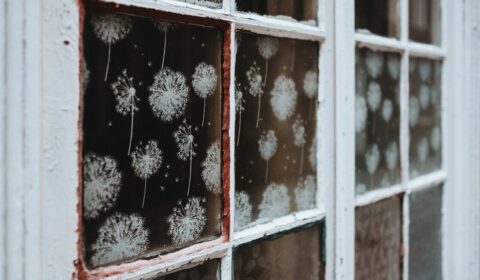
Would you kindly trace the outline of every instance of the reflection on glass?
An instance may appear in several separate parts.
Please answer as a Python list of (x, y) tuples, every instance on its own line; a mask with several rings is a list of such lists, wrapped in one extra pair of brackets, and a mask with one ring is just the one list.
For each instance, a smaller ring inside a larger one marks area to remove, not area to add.
[(375, 52), (365, 48), (359, 48), (356, 52), (356, 86), (355, 109), (356, 149), (356, 193), (361, 194), (370, 190), (392, 186), (400, 182), (400, 145), (399, 141), (400, 119), (399, 87), (400, 71), (400, 55), (396, 53), (384, 52)]
[(398, 0), (355, 0), (355, 27), (358, 32), (371, 33), (387, 37), (392, 37), (399, 38), (399, 26), (400, 22), (399, 17), (399, 5)]
[(442, 187), (437, 186), (432, 188), (410, 194), (410, 215), (409, 238), (409, 279), (442, 279)]
[(370, 205), (357, 208), (355, 215), (356, 237), (355, 250), (356, 258), (355, 279), (359, 280), (368, 279), (375, 280), (388, 279), (390, 280), (401, 279), (401, 239), (402, 229), (401, 220), (402, 216), (401, 211), (401, 199), (397, 197), (393, 197)]
[(440, 0), (409, 0), (409, 36), (411, 40), (424, 43), (431, 43), (439, 45), (441, 40), (441, 13)]
[(84, 35), (85, 71), (83, 103), (83, 202), (84, 226), (83, 239), (87, 263), (92, 267), (118, 262), (173, 249), (201, 240), (212, 239), (220, 234), (220, 221), (222, 190), (220, 174), (221, 154), (221, 93), (222, 33), (215, 29), (116, 14), (93, 13), (86, 16)]
[(236, 181), (235, 210), (236, 230), (242, 229), (252, 223), (267, 221), (288, 214), (292, 211), (315, 208), (316, 184), (316, 137), (315, 133), (316, 99), (318, 88), (318, 54), (319, 48), (318, 43), (288, 39), (261, 36), (242, 31), (237, 38), (239, 45), (236, 63), (236, 102), (235, 177)]
[(410, 58), (410, 79), (409, 110), (410, 144), (409, 152), (410, 162), (410, 177), (416, 177), (440, 169), (442, 164), (442, 158), (441, 105), (441, 62), (431, 60), (423, 58)]
[(243, 12), (250, 12), (262, 15), (272, 16), (282, 20), (293, 21), (297, 21), (311, 25), (316, 25), (317, 11), (317, 0), (298, 0), (294, 1), (288, 0), (236, 0), (237, 10)]
[(324, 244), (324, 225), (317, 225), (309, 229), (293, 232), (271, 239), (267, 239), (248, 244), (242, 245), (234, 250), (234, 279), (238, 280), (249, 279), (325, 279)]
[(160, 277), (151, 280), (220, 280), (220, 261), (215, 259), (216, 260), (209, 260), (202, 264), (198, 266), (173, 273)]

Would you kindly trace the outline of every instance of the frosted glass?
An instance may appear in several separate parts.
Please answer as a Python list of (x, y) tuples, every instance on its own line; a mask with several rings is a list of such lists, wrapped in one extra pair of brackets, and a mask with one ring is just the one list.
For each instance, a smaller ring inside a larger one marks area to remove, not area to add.
[(238, 46), (235, 82), (236, 86), (235, 161), (235, 207), (236, 231), (254, 224), (267, 221), (300, 210), (315, 208), (316, 186), (316, 115), (318, 84), (318, 58), (319, 44), (314, 42), (264, 36), (242, 31), (237, 37)]
[(410, 215), (409, 238), (409, 278), (419, 280), (438, 280), (442, 279), (442, 193), (442, 187), (438, 186), (410, 194)]
[(356, 193), (361, 194), (370, 190), (389, 187), (399, 183), (401, 174), (400, 169), (400, 112), (399, 91), (400, 69), (400, 54), (388, 52), (378, 52), (365, 48), (358, 48), (356, 52), (356, 85), (355, 108), (356, 154)]

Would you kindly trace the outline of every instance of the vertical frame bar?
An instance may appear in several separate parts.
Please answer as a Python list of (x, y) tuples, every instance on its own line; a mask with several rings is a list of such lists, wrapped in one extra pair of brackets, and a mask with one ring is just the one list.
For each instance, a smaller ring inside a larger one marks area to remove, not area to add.
[[(5, 218), (6, 212), (6, 199), (5, 160), (5, 143), (6, 137), (5, 128), (6, 110), (5, 106), (6, 98), (6, 63), (2, 63), (0, 66), (0, 144), (0, 199), (0, 279), (2, 280), (7, 279), (6, 270), (6, 222)], [(7, 58), (6, 53), (6, 4), (6, 0), (0, 0), (0, 60), (5, 62)]]

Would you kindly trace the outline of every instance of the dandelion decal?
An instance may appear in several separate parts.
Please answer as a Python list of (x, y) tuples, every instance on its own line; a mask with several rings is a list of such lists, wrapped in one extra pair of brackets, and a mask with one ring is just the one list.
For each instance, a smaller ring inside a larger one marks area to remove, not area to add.
[(270, 220), (279, 217), (284, 216), (288, 214), (290, 210), (290, 198), (288, 194), (288, 189), (284, 184), (272, 183), (267, 186), (267, 187), (262, 196), (262, 200), (259, 209), (259, 218), (262, 220)]
[(239, 85), (237, 84), (235, 88), (235, 109), (236, 111), (239, 115), (239, 121), (237, 135), (237, 147), (239, 144), (241, 131), (242, 113), (245, 109), (244, 105), (245, 101), (243, 97), (243, 93), (241, 90)]
[(154, 174), (159, 170), (163, 162), (163, 154), (159, 147), (157, 141), (150, 140), (144, 145), (141, 144), (135, 148), (131, 155), (132, 161), (131, 165), (136, 176), (137, 176), (144, 180), (144, 191), (142, 203), (142, 209), (144, 206), (146, 196), (147, 186), (147, 180)]
[(260, 155), (262, 159), (266, 161), (266, 165), (265, 182), (267, 182), (268, 176), (268, 165), (269, 161), (275, 154), (277, 150), (278, 146), (278, 141), (274, 131), (272, 130), (267, 131), (269, 132), (263, 132), (258, 142)]
[(189, 174), (187, 195), (188, 197), (190, 189), (191, 181), (192, 166), (193, 158), (196, 154), (193, 148), (197, 146), (194, 141), (194, 137), (192, 133), (192, 126), (187, 124), (186, 120), (184, 119), (182, 124), (179, 126), (178, 130), (174, 132), (173, 136), (178, 149), (177, 154), (178, 158), (183, 161), (189, 160)]
[(133, 135), (134, 121), (134, 117), (135, 111), (139, 110), (136, 103), (139, 99), (136, 95), (136, 90), (133, 84), (133, 77), (129, 77), (126, 70), (123, 70), (121, 75), (117, 77), (117, 80), (113, 83), (111, 85), (112, 90), (115, 97), (116, 103), (116, 112), (124, 116), (130, 115), (131, 117), (129, 145), (127, 154), (130, 155), (132, 141)]
[(272, 57), (277, 53), (280, 44), (278, 39), (270, 37), (262, 36), (264, 37), (258, 37), (256, 42), (258, 49), (259, 54), (264, 58), (266, 62), (265, 79), (263, 83), (263, 87), (264, 85), (265, 87), (268, 76), (268, 63), (271, 57)]
[(311, 144), (309, 148), (309, 162), (312, 169), (312, 170), (316, 171), (316, 161), (317, 163), (316, 156), (316, 139), (315, 134), (312, 138), (312, 140)]
[(310, 101), (309, 115), (309, 119), (311, 119), (312, 108), (314, 103), (314, 101), (318, 91), (318, 76), (316, 71), (309, 70), (305, 75), (303, 82), (303, 87), (305, 94)]
[(149, 245), (149, 230), (145, 228), (145, 223), (142, 217), (137, 214), (126, 215), (126, 214), (117, 213), (105, 219), (107, 220), (100, 226), (97, 239), (91, 248), (93, 254), (91, 258), (91, 263), (95, 266), (97, 266), (132, 257), (146, 252)]
[(220, 143), (221, 142), (217, 141), (208, 148), (206, 157), (202, 164), (202, 169), (201, 176), (208, 190), (214, 193), (218, 194), (222, 192), (221, 185), (221, 158)]
[(358, 133), (362, 132), (365, 128), (367, 120), (367, 115), (368, 111), (367, 104), (365, 98), (361, 95), (356, 94), (355, 99), (355, 125), (356, 133)]
[(369, 83), (367, 94), (367, 100), (369, 108), (372, 112), (376, 112), (381, 104), (381, 100), (382, 94), (380, 86), (378, 83), (372, 81), (372, 82)]
[(161, 66), (162, 70), (164, 68), (164, 64), (166, 52), (167, 40), (167, 34), (168, 30), (172, 29), (174, 26), (173, 24), (165, 21), (155, 20), (152, 21), (152, 22), (155, 27), (156, 28), (160, 31), (164, 33), (163, 50), (162, 62)]
[(196, 197), (191, 197), (183, 206), (180, 200), (177, 206), (173, 209), (173, 213), (166, 219), (169, 225), (168, 235), (169, 234), (175, 244), (181, 244), (192, 241), (198, 238), (202, 232), (206, 224), (206, 210), (201, 204), (200, 198)]
[(235, 226), (234, 224), (235, 231), (238, 231), (244, 229), (247, 225), (251, 223), (252, 219), (252, 205), (251, 205), (249, 196), (245, 191), (242, 191), (235, 193)]
[(274, 87), (270, 93), (271, 97), (270, 101), (273, 112), (277, 119), (284, 121), (292, 115), (296, 105), (297, 99), (297, 92), (295, 88), (295, 82), (291, 79), (282, 74), (275, 80)]
[(91, 22), (95, 36), (108, 46), (107, 64), (105, 74), (104, 81), (108, 81), (107, 80), (109, 70), (111, 51), (111, 46), (119, 41), (124, 39), (129, 33), (132, 27), (132, 22), (130, 18), (126, 16), (122, 15), (106, 13), (104, 14), (100, 14), (92, 15)]
[(149, 87), (150, 95), (148, 99), (150, 105), (155, 116), (166, 122), (170, 122), (183, 116), (189, 99), (189, 89), (186, 82), (186, 78), (183, 73), (174, 71), (167, 67), (162, 69), (155, 75), (153, 84)]
[(392, 142), (390, 143), (389, 143), (385, 151), (385, 160), (387, 167), (390, 171), (392, 171), (396, 168), (398, 160), (398, 153), (399, 155), (398, 147), (396, 142)]
[(432, 67), (430, 61), (426, 60), (422, 60), (419, 64), (419, 74), (420, 78), (423, 82), (427, 82), (431, 74), (431, 69)]
[(398, 80), (400, 71), (400, 62), (399, 58), (395, 55), (388, 55), (387, 60), (387, 66), (388, 72), (390, 76), (393, 80)]
[(373, 78), (378, 78), (378, 77), (382, 72), (384, 60), (383, 59), (383, 54), (381, 53), (375, 52), (368, 50), (366, 53), (365, 64), (366, 62), (367, 71), (369, 75)]
[(247, 70), (246, 74), (249, 85), (249, 94), (254, 97), (258, 97), (258, 105), (257, 116), (256, 127), (258, 127), (260, 117), (261, 103), (261, 97), (264, 93), (262, 83), (262, 77), (260, 73), (260, 68), (256, 65), (255, 61), (252, 66)]
[(409, 121), (410, 127), (414, 127), (418, 123), (420, 112), (420, 105), (417, 97), (414, 96), (410, 96), (409, 101)]
[(426, 161), (429, 155), (429, 143), (427, 139), (428, 138), (422, 138), (417, 145), (416, 149), (417, 153), (417, 157), (420, 162), (422, 163)]
[(300, 167), (300, 176), (303, 172), (303, 170), (304, 146), (306, 142), (306, 135), (304, 123), (303, 119), (299, 116), (298, 115), (295, 121), (292, 126), (292, 130), (294, 139), (294, 144), (295, 146), (301, 148)]
[(217, 86), (217, 75), (214, 66), (204, 63), (206, 62), (201, 62), (196, 66), (194, 74), (192, 76), (192, 85), (195, 93), (204, 100), (202, 123), (202, 128), (204, 125), (206, 105), (206, 98), (214, 93)]
[(388, 123), (391, 119), (393, 112), (393, 104), (391, 100), (387, 99), (385, 99), (382, 106), (382, 116), (384, 121)]
[(83, 194), (83, 214), (86, 219), (93, 219), (97, 218), (102, 214), (113, 208), (117, 200), (121, 185), (122, 175), (118, 168), (118, 164), (116, 160), (109, 156), (100, 156), (94, 153), (90, 153), (85, 156), (83, 166), (83, 177), (84, 181)]
[(432, 130), (430, 136), (430, 143), (433, 150), (437, 152), (440, 150), (441, 146), (441, 133), (440, 128), (439, 126), (435, 126)]
[(430, 103), (430, 90), (428, 86), (423, 84), (424, 85), (421, 85), (419, 92), (419, 97), (420, 107), (422, 110), (426, 110)]
[(315, 207), (316, 193), (316, 181), (315, 176), (309, 175), (304, 179), (302, 177), (299, 181), (295, 190), (295, 202), (298, 210), (304, 210), (311, 209)]
[(367, 148), (367, 150), (365, 156), (365, 162), (367, 169), (368, 173), (370, 174), (371, 186), (373, 186), (373, 175), (376, 171), (379, 165), (380, 159), (380, 154), (377, 143), (372, 145)]

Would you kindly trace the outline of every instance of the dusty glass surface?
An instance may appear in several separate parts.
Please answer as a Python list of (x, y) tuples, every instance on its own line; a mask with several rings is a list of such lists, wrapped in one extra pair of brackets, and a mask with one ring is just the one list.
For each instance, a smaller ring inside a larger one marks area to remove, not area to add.
[(398, 38), (400, 33), (400, 22), (399, 9), (400, 5), (398, 0), (355, 0), (355, 28), (357, 32), (366, 33), (371, 33), (386, 37), (393, 37)]
[(400, 104), (399, 100), (400, 58), (399, 53), (383, 52), (375, 52), (365, 48), (357, 48), (356, 53), (356, 67), (355, 125), (356, 135), (356, 193), (361, 194), (370, 190), (388, 187), (399, 183), (401, 175), (400, 168)]
[(410, 212), (409, 239), (409, 279), (430, 280), (442, 280), (442, 187), (437, 186), (410, 194)]
[(409, 106), (410, 144), (409, 150), (410, 164), (410, 175), (412, 178), (441, 169), (442, 163), (442, 137), (441, 116), (442, 112), (441, 91), (441, 86), (442, 66), (441, 62), (422, 58), (410, 58), (410, 83)]
[(194, 267), (156, 278), (153, 280), (220, 280), (220, 260), (215, 259), (209, 260), (202, 264)]
[(441, 41), (441, 0), (409, 0), (409, 34), (410, 40), (425, 43), (430, 43), (440, 45)]
[(360, 280), (368, 279), (371, 280), (390, 280), (401, 279), (402, 245), (402, 222), (401, 199), (398, 197), (394, 197), (366, 206), (356, 208), (355, 217), (356, 236), (355, 249), (355, 279)]
[(294, 0), (296, 1), (288, 0), (236, 0), (236, 7), (238, 11), (245, 12), (249, 12), (269, 16), (288, 21), (297, 21), (311, 25), (316, 25), (317, 21), (317, 0)]
[(251, 279), (325, 279), (324, 236), (324, 225), (318, 225), (308, 229), (304, 229), (247, 244), (241, 246), (234, 249), (234, 279), (238, 280)]
[(156, 254), (206, 239), (213, 239), (221, 233), (220, 220), (222, 205), (222, 190), (220, 174), (221, 158), (221, 94), (222, 32), (216, 29), (117, 14), (90, 13), (86, 15), (83, 37), (85, 61), (83, 107), (83, 237), (86, 260), (90, 266), (97, 266), (134, 259), (140, 256)]
[(286, 215), (293, 211), (314, 208), (316, 192), (316, 137), (315, 132), (316, 100), (318, 89), (318, 60), (319, 44), (312, 42), (262, 36), (242, 31), (237, 38), (239, 45), (236, 62), (236, 93), (235, 178), (236, 182), (235, 207), (235, 229), (240, 230), (250, 225)]

